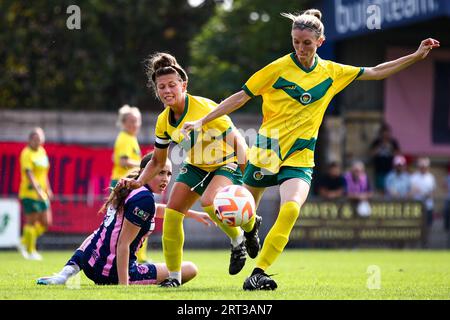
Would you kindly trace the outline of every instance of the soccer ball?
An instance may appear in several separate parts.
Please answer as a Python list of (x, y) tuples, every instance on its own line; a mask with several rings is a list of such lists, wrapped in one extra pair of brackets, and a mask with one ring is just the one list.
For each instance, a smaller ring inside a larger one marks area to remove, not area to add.
[(253, 196), (247, 189), (242, 186), (236, 185), (232, 185), (224, 187), (216, 195), (213, 203), (216, 216), (223, 224), (234, 227), (245, 225), (255, 213), (255, 202)]

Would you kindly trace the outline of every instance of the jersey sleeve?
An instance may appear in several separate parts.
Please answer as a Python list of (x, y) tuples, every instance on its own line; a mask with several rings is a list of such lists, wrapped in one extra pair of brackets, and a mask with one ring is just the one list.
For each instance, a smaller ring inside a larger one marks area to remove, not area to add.
[(33, 164), (31, 158), (31, 154), (25, 150), (21, 153), (20, 157), (20, 161), (21, 171), (32, 170), (33, 168)]
[(155, 129), (155, 147), (162, 149), (169, 147), (171, 139), (167, 133), (167, 121), (163, 115), (162, 113), (158, 118), (157, 121)]
[(155, 204), (154, 199), (150, 196), (142, 196), (138, 194), (130, 199), (124, 206), (124, 214), (126, 219), (136, 226), (140, 227), (147, 223), (151, 221), (155, 214)]
[(119, 136), (116, 141), (114, 147), (115, 160), (118, 162), (122, 157), (130, 158), (133, 152), (133, 145), (122, 136)]
[(337, 63), (333, 63), (334, 79), (334, 85), (336, 89), (335, 92), (336, 94), (341, 91), (355, 80), (364, 73), (364, 68), (360, 67), (356, 67)]
[(242, 89), (251, 97), (262, 95), (272, 88), (273, 83), (278, 79), (279, 69), (275, 63), (271, 63), (258, 71), (251, 76), (243, 86)]
[(206, 125), (206, 129), (208, 130), (215, 129), (213, 130), (217, 132), (217, 134), (225, 136), (226, 134), (232, 130), (233, 126), (233, 124), (231, 120), (228, 116), (221, 116)]

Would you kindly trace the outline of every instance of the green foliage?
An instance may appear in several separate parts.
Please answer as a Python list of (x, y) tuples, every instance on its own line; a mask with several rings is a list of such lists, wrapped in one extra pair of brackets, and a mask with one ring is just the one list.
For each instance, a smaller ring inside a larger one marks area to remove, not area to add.
[[(140, 107), (154, 106), (155, 102), (146, 86), (146, 81), (142, 62), (148, 54), (157, 51), (172, 52), (183, 65), (188, 62), (188, 42), (212, 13), (215, 6), (214, 0), (206, 1), (204, 5), (198, 8), (191, 8), (185, 0), (140, 0), (128, 1), (124, 0), (44, 1), (23, 1), (5, 0), (0, 2), (0, 58), (2, 69), (0, 75), (0, 108), (17, 109), (27, 108), (76, 110), (115, 109), (124, 103), (136, 104)], [(69, 30), (65, 25), (70, 13), (66, 13), (67, 7), (73, 4), (78, 5), (81, 10), (81, 30)]]
[[(280, 1), (252, 0), (235, 0), (233, 10), (229, 12), (225, 11), (220, 7), (216, 7), (216, 13), (205, 25), (202, 30), (190, 43), (191, 61), (190, 72), (191, 76), (190, 91), (196, 94), (208, 97), (214, 100), (219, 101), (239, 90), (248, 78), (256, 71), (260, 69), (270, 62), (288, 53), (293, 51), (290, 34), (291, 26), (291, 21), (281, 16), (281, 12), (298, 12), (309, 8), (309, 1), (295, 0)], [(247, 106), (244, 110), (254, 110), (259, 103), (255, 103), (251, 106)]]

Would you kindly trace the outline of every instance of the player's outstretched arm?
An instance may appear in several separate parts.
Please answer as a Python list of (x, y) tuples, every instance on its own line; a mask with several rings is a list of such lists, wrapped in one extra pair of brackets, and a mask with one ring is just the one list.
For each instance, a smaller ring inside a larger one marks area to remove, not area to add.
[(365, 68), (363, 74), (356, 80), (381, 80), (386, 78), (404, 69), (421, 60), (426, 58), (430, 51), (434, 48), (438, 48), (440, 45), (439, 41), (429, 38), (422, 41), (417, 51), (411, 54), (392, 61), (386, 62), (378, 65), (374, 67)]
[(118, 185), (123, 185), (128, 188), (135, 189), (139, 188), (150, 181), (164, 168), (168, 155), (168, 148), (160, 149), (162, 148), (155, 147), (152, 159), (149, 161), (137, 180), (128, 178), (123, 178), (119, 180)]
[(198, 120), (189, 122), (185, 122), (181, 131), (186, 137), (190, 131), (199, 128), (209, 122), (224, 115), (228, 114), (238, 109), (244, 105), (251, 97), (246, 94), (243, 89), (224, 100), (212, 111), (202, 118)]
[(207, 213), (193, 210), (189, 210), (186, 214), (186, 217), (194, 219), (198, 222), (202, 223), (208, 226), (216, 226), (216, 223), (213, 221), (211, 219)]
[(136, 237), (140, 231), (140, 227), (133, 224), (126, 219), (124, 219), (122, 229), (119, 236), (117, 248), (117, 269), (119, 284), (122, 285), (129, 285), (129, 265), (130, 249), (130, 245)]
[[(207, 213), (193, 210), (189, 210), (186, 214), (186, 217), (194, 219), (199, 222), (204, 224), (208, 226), (215, 226), (216, 224), (215, 222), (211, 220), (211, 219)], [(164, 211), (166, 207), (166, 204), (162, 204), (158, 203), (156, 205), (156, 212), (155, 217), (163, 219), (164, 217)]]
[(245, 167), (247, 163), (247, 156), (248, 146), (246, 142), (244, 137), (241, 134), (238, 129), (234, 128), (233, 129), (229, 134), (228, 134), (226, 138), (229, 145), (233, 146), (235, 154), (237, 155), (237, 161), (242, 173), (246, 172), (245, 171)]

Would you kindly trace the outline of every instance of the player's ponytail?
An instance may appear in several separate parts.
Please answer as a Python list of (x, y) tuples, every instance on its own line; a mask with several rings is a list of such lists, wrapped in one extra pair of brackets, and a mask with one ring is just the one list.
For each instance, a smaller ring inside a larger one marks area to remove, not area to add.
[(310, 15), (314, 16), (320, 20), (322, 19), (322, 14), (320, 10), (316, 9), (310, 9), (306, 10), (303, 14), (304, 15)]
[(316, 34), (317, 38), (325, 37), (324, 34), (324, 26), (321, 20), (322, 18), (322, 14), (320, 10), (316, 9), (309, 9), (300, 14), (285, 13), (281, 13), (282, 16), (292, 20), (292, 29), (299, 29), (301, 30), (308, 29), (312, 31)]
[[(116, 209), (117, 214), (122, 211), (126, 199), (132, 190), (129, 189), (122, 185), (117, 184), (112, 190), (108, 198), (99, 211), (99, 213), (105, 213), (108, 207), (111, 206)], [(140, 163), (140, 169), (134, 169), (125, 177), (131, 179), (138, 179), (144, 169), (153, 156), (153, 152), (150, 152), (143, 157)]]
[(188, 82), (188, 77), (186, 72), (178, 63), (175, 57), (170, 54), (158, 52), (151, 55), (144, 61), (145, 65), (145, 71), (148, 79), (147, 86), (154, 89), (156, 93), (156, 78), (163, 75), (172, 74), (178, 74), (182, 82)]

